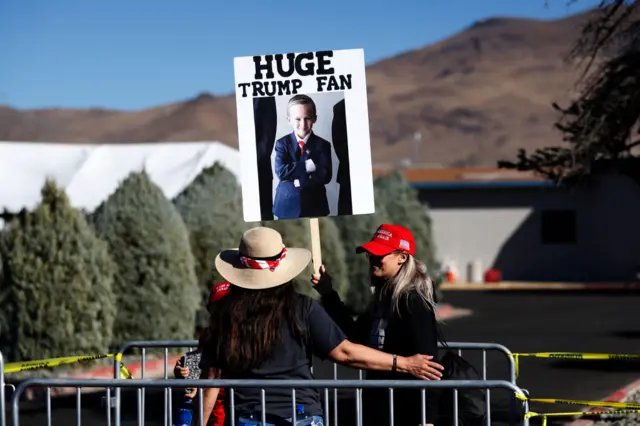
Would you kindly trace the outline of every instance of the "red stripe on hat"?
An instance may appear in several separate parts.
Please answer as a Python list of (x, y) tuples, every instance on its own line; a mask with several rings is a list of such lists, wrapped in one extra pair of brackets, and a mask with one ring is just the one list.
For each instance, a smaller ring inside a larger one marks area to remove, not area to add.
[(243, 265), (248, 268), (252, 269), (263, 270), (267, 269), (273, 271), (277, 268), (282, 260), (286, 258), (287, 251), (283, 244), (283, 249), (278, 259), (272, 260), (260, 260), (246, 256), (240, 255), (240, 260)]

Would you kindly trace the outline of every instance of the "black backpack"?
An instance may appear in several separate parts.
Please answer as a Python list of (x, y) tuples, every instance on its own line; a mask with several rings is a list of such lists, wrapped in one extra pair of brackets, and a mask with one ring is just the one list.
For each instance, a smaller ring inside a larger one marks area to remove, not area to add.
[[(480, 426), (484, 425), (486, 414), (485, 399), (486, 401), (486, 389), (458, 389), (458, 426)], [(440, 359), (440, 363), (444, 368), (442, 380), (482, 380), (475, 367), (455, 352), (450, 350), (438, 326), (438, 331), (439, 339), (445, 347), (446, 351), (445, 355)], [(441, 389), (439, 393), (438, 402), (438, 419), (437, 426), (449, 426), (454, 424), (454, 389)]]

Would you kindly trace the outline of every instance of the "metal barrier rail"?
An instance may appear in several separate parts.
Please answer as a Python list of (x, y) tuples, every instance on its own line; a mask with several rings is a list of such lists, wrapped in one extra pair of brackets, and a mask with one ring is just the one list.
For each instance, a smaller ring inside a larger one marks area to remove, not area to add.
[[(199, 344), (197, 340), (159, 340), (157, 341), (132, 341), (124, 343), (117, 352), (120, 356), (130, 349), (137, 348), (141, 349), (141, 378), (145, 379), (146, 349), (159, 348), (164, 349), (164, 373), (163, 378), (168, 379), (169, 368), (168, 361), (168, 348), (186, 348), (190, 351)], [(164, 414), (164, 426), (170, 426), (172, 422), (172, 388), (164, 388), (165, 409)], [(142, 405), (143, 409), (139, 413), (139, 424), (144, 424), (145, 388), (138, 389), (138, 403)], [(114, 359), (114, 379), (118, 379), (121, 363), (118, 355)], [(117, 403), (119, 404), (120, 398), (120, 388), (116, 388), (115, 391)], [(109, 402), (111, 397), (109, 388), (106, 397)]]
[(0, 351), (0, 426), (6, 426), (5, 407), (5, 390), (4, 367), (4, 359), (2, 354)]
[[(505, 346), (497, 343), (471, 342), (451, 342), (447, 344), (450, 349), (457, 349), (459, 355), (462, 355), (462, 350), (466, 349), (469, 350), (482, 350), (482, 370), (483, 379), (486, 379), (487, 360), (486, 356), (488, 350), (496, 351), (504, 354), (509, 366), (509, 381), (514, 384), (516, 384), (516, 365), (514, 360), (512, 351)], [(438, 346), (441, 349), (445, 348), (439, 341)]]
[[(451, 342), (446, 344), (450, 350), (456, 349), (458, 354), (462, 357), (462, 350), (482, 350), (482, 380), (487, 380), (487, 351), (491, 350), (503, 353), (509, 365), (509, 380), (512, 384), (516, 385), (517, 370), (515, 361), (511, 351), (505, 346), (497, 343), (465, 342)], [(517, 401), (514, 395), (509, 398), (509, 425), (513, 424), (516, 416), (517, 406)], [(490, 405), (491, 401), (490, 390), (487, 388), (485, 400), (485, 409), (487, 413), (486, 424), (491, 426)], [(454, 406), (457, 410), (458, 398), (458, 392), (454, 389)], [(444, 348), (441, 342), (438, 342), (439, 350)]]
[[(486, 379), (487, 367), (487, 360), (486, 355), (489, 350), (500, 352), (504, 354), (509, 366), (509, 380), (516, 385), (516, 367), (512, 351), (503, 345), (495, 343), (473, 342), (450, 342), (447, 344), (450, 349), (458, 350), (458, 354), (462, 356), (462, 350), (482, 350), (482, 373), (483, 379)], [(145, 349), (156, 348), (161, 348), (165, 349), (165, 373), (168, 368), (167, 362), (168, 360), (168, 348), (187, 348), (190, 350), (198, 345), (198, 340), (168, 340), (164, 341), (135, 341), (127, 342), (120, 347), (118, 354), (124, 354), (128, 349), (137, 348), (142, 349), (141, 359), (142, 363), (142, 374), (144, 378)], [(119, 359), (114, 358), (114, 378), (118, 378), (117, 372), (121, 369)], [(438, 346), (442, 350), (444, 347), (439, 341)]]
[[(164, 348), (164, 379), (168, 378), (169, 369), (168, 360), (168, 348), (186, 348), (190, 350), (198, 345), (198, 340), (166, 340), (162, 341), (135, 341), (127, 342), (120, 347), (118, 353), (123, 354), (128, 350), (134, 348), (141, 348), (141, 378), (145, 378), (145, 371), (146, 349), (157, 348)], [(449, 342), (447, 345), (449, 349), (456, 350), (460, 356), (463, 350), (482, 350), (482, 380), (487, 380), (487, 351), (496, 351), (504, 354), (509, 366), (509, 379), (512, 384), (516, 385), (516, 365), (511, 351), (503, 345), (495, 343), (473, 342)], [(172, 421), (172, 407), (170, 403), (172, 396), (171, 388), (164, 390), (165, 404), (164, 425), (169, 426)], [(333, 401), (334, 425), (338, 425), (338, 390), (334, 388), (333, 393)], [(509, 424), (514, 424), (517, 404), (515, 397), (510, 397)], [(485, 407), (487, 414), (486, 424), (491, 425), (490, 407), (491, 401), (489, 388), (486, 390)], [(120, 362), (119, 357), (114, 357), (114, 378), (119, 378), (118, 373), (120, 369)], [(361, 389), (357, 388), (356, 392), (357, 398), (356, 402), (358, 411), (362, 409), (362, 398)], [(145, 404), (145, 393), (143, 389), (138, 391), (138, 398), (143, 408)], [(333, 363), (333, 379), (338, 381), (337, 364)], [(454, 389), (454, 406), (457, 410), (458, 398), (458, 392)], [(359, 380), (363, 380), (363, 370), (358, 370)], [(116, 400), (120, 399), (120, 390), (116, 389)], [(144, 408), (141, 412), (141, 422), (144, 423)], [(441, 349), (446, 348), (439, 342), (437, 346)], [(106, 398), (110, 399), (110, 393), (108, 389)]]
[[(230, 414), (232, 426), (236, 425), (235, 421), (234, 388), (261, 388), (262, 425), (266, 424), (265, 414), (265, 388), (279, 388), (292, 389), (292, 418), (294, 423), (296, 414), (295, 388), (325, 388), (325, 395), (329, 388), (340, 389), (365, 388), (389, 388), (389, 402), (393, 403), (393, 389), (421, 389), (421, 405), (422, 425), (426, 425), (426, 389), (505, 389), (513, 393), (523, 394), (522, 390), (511, 382), (502, 380), (483, 380), (477, 381), (463, 380), (432, 381), (416, 380), (255, 380), (182, 380), (160, 379), (156, 380), (142, 379), (127, 380), (113, 379), (45, 379), (33, 378), (25, 381), (18, 385), (11, 401), (13, 426), (19, 426), (19, 400), (25, 389), (31, 386), (42, 386), (47, 388), (48, 424), (51, 424), (51, 412), (50, 391), (51, 387), (75, 387), (77, 391), (76, 414), (78, 426), (81, 424), (81, 396), (80, 388), (85, 387), (115, 389), (128, 388), (146, 389), (153, 388), (203, 388), (222, 387), (229, 388)], [(121, 426), (120, 400), (116, 398), (115, 426)], [(203, 419), (203, 392), (199, 392), (199, 419)], [(526, 415), (529, 406), (524, 402), (522, 425), (528, 426)], [(356, 419), (358, 426), (362, 426), (362, 411), (358, 410)], [(457, 410), (454, 405), (454, 425), (457, 426)], [(328, 406), (325, 398), (325, 416), (328, 417)], [(393, 426), (393, 415), (390, 409), (390, 425)], [(111, 404), (107, 404), (107, 413), (111, 412)], [(138, 400), (138, 413), (143, 409)], [(140, 415), (137, 424), (142, 425)]]

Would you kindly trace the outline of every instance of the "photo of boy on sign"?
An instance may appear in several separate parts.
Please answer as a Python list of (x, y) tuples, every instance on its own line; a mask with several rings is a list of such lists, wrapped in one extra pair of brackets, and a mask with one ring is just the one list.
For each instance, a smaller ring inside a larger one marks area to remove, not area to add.
[[(280, 220), (356, 214), (369, 214), (374, 212), (373, 189), (364, 64), (364, 57), (361, 49), (282, 54), (235, 58), (239, 145), (242, 159), (242, 182), (244, 217), (246, 221)], [(351, 187), (359, 187), (356, 195), (351, 191)]]
[(313, 126), (317, 119), (316, 106), (314, 102), (309, 96), (300, 94), (289, 99), (287, 107), (287, 120), (293, 129), (291, 133), (277, 140), (275, 147), (276, 154), (275, 163), (275, 170), (280, 181), (276, 189), (273, 211), (276, 219), (293, 219), (303, 217), (320, 217), (329, 215), (329, 208), (325, 185), (329, 184), (332, 179), (332, 162), (331, 143), (313, 133)]

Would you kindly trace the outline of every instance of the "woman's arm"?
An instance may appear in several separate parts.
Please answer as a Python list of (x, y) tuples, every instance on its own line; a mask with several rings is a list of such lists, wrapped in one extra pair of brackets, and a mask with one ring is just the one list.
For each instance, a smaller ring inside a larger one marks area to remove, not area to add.
[[(205, 388), (203, 391), (203, 417), (202, 421), (198, 426), (209, 425), (210, 421), (212, 421), (211, 414), (214, 408), (219, 392), (219, 388)], [(201, 379), (215, 379), (219, 377), (215, 368), (207, 368), (202, 370)]]
[(432, 357), (418, 354), (410, 357), (397, 356), (379, 351), (347, 340), (343, 332), (318, 303), (308, 298), (310, 304), (307, 319), (307, 324), (310, 338), (315, 355), (322, 359), (330, 358), (339, 363), (353, 367), (373, 370), (394, 371), (394, 357), (395, 359), (395, 371), (411, 374), (419, 378), (437, 380), (441, 377), (442, 366), (432, 361)]
[(432, 361), (433, 356), (429, 356), (418, 354), (409, 357), (397, 356), (376, 350), (363, 345), (353, 343), (347, 340), (345, 340), (328, 354), (334, 361), (351, 367), (371, 370), (390, 371), (396, 371), (400, 373), (408, 373), (420, 379), (431, 380), (440, 380), (443, 368), (440, 364)]
[(359, 341), (361, 326), (357, 320), (354, 320), (352, 314), (342, 301), (337, 293), (332, 286), (332, 277), (326, 271), (324, 265), (320, 265), (320, 274), (313, 274), (311, 281), (315, 290), (321, 295), (322, 305), (331, 318), (333, 319), (346, 335), (350, 339), (354, 341)]

